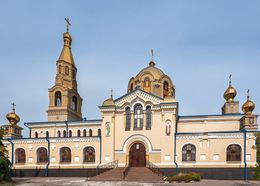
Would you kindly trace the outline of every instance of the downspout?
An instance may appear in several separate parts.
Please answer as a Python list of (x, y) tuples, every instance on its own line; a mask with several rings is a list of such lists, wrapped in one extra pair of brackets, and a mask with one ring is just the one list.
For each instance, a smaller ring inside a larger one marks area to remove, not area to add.
[(244, 132), (244, 180), (247, 181), (248, 174), (247, 169), (246, 154), (246, 138), (247, 132), (245, 128), (243, 132)]
[(48, 177), (49, 173), (49, 169), (50, 159), (50, 142), (48, 137), (46, 137), (46, 139), (48, 147), (48, 158), (46, 166), (45, 176)]
[(176, 148), (177, 150), (176, 143), (176, 137), (178, 130), (177, 126), (179, 118), (178, 113), (178, 101), (177, 104), (176, 115), (177, 119), (176, 117), (176, 123), (174, 137), (174, 161), (176, 173), (178, 173), (179, 170), (178, 165), (176, 159), (176, 150), (177, 152)]
[[(100, 142), (100, 157), (99, 164), (97, 166), (96, 171), (96, 175), (100, 174), (99, 173), (99, 165), (100, 167), (102, 160), (101, 162), (102, 154), (102, 136), (103, 135), (99, 136)], [(101, 132), (101, 134), (102, 134), (102, 133)]]
[(8, 142), (10, 142), (12, 148), (12, 152), (11, 155), (12, 153), (11, 158), (11, 164), (13, 167), (14, 157), (14, 145), (12, 141), (12, 139), (8, 139)]

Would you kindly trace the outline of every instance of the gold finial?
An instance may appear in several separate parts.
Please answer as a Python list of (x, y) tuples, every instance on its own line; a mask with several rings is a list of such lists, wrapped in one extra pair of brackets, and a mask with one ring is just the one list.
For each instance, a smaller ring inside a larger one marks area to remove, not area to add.
[(110, 96), (112, 100), (113, 98), (113, 89), (110, 90)]
[(231, 87), (232, 79), (232, 74), (230, 74), (229, 77), (229, 84)]
[(247, 92), (247, 98), (249, 101), (250, 95), (250, 89), (248, 89)]
[(67, 24), (67, 32), (69, 32), (69, 26), (71, 26), (71, 24), (69, 18), (65, 18), (65, 20)]
[(154, 52), (152, 48), (151, 51), (151, 56), (152, 62), (154, 57)]
[(16, 107), (15, 103), (11, 103), (12, 107), (13, 106), (12, 110), (13, 110), (14, 113), (15, 111), (15, 105)]

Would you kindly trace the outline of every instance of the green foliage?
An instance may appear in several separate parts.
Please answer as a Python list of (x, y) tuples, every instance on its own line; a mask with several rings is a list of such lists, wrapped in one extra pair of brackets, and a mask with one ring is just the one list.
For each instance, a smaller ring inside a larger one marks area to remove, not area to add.
[[(2, 142), (2, 140), (1, 140), (0, 141), (0, 182), (4, 180), (7, 181), (11, 181), (10, 173), (11, 169), (11, 163), (8, 158), (7, 155), (8, 152)], [(3, 128), (0, 128), (0, 139), (3, 139), (2, 138), (5, 132)]]
[(179, 173), (178, 175), (174, 175), (167, 177), (167, 181), (171, 182), (175, 181), (176, 182), (188, 182), (195, 181), (197, 182), (201, 180), (201, 174), (197, 173), (193, 173), (194, 172), (190, 173)]
[(259, 132), (255, 134), (256, 137), (255, 146), (253, 146), (254, 150), (255, 148), (257, 152), (256, 159), (257, 164), (255, 169), (254, 172), (254, 179), (259, 180), (260, 180), (260, 134)]

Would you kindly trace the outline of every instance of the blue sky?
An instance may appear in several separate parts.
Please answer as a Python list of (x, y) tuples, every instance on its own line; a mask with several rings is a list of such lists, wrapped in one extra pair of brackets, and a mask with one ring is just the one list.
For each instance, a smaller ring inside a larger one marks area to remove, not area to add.
[[(259, 105), (260, 101), (260, 26), (259, 22), (260, 12), (260, 1), (219, 0), (215, 1), (188, 1), (161, 0), (101, 1), (97, 0), (87, 1), (43, 1), (23, 0), (19, 1), (5, 0), (0, 0), (0, 83), (1, 87), (0, 96), (0, 124), (7, 123), (5, 116), (11, 109), (11, 102), (15, 102), (17, 106), (17, 112), (21, 118), (20, 126), (25, 122), (47, 120), (48, 94), (48, 89), (54, 85), (56, 69), (56, 63), (63, 45), (62, 35), (66, 28), (64, 18), (69, 17), (72, 25), (71, 34), (73, 38), (72, 49), (76, 65), (78, 69), (78, 86), (80, 95), (84, 98), (82, 110), (83, 116), (89, 119), (100, 119), (100, 113), (98, 107), (109, 95), (109, 90), (113, 88), (115, 98), (125, 95), (129, 79), (134, 76), (143, 68), (147, 66), (151, 57), (150, 50), (154, 49), (156, 65), (171, 77), (176, 87), (176, 96), (179, 103), (180, 115), (219, 114), (224, 103), (223, 94), (228, 85), (228, 75), (233, 73), (233, 86), (237, 89), (238, 93), (236, 100), (240, 101), (240, 108), (245, 101), (247, 88), (251, 89), (251, 98), (256, 104), (255, 113), (260, 113)], [(25, 129), (25, 136), (29, 133)]]

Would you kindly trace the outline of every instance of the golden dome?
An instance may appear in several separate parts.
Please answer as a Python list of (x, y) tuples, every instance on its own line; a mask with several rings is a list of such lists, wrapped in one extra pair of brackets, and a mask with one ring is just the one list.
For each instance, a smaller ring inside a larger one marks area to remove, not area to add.
[(71, 46), (72, 40), (72, 38), (68, 32), (67, 32), (63, 34), (64, 41), (64, 45), (69, 46)]
[(143, 69), (137, 74), (136, 79), (140, 79), (138, 78), (141, 77), (145, 74), (150, 74), (155, 78), (153, 79), (159, 80), (165, 75), (159, 68), (155, 67), (155, 63), (154, 61), (150, 61), (149, 66)]
[[(251, 115), (255, 107), (255, 106), (254, 102), (250, 100), (250, 96), (248, 95), (247, 97), (247, 101), (243, 104), (242, 109), (242, 111), (245, 113), (243, 114), (250, 115)], [(248, 93), (249, 95), (249, 91), (248, 89)]]
[(228, 102), (229, 102), (233, 101), (235, 97), (237, 94), (237, 92), (235, 88), (233, 86), (232, 88), (231, 81), (231, 74), (229, 77), (229, 86), (225, 92), (224, 95), (225, 100)]
[(110, 99), (105, 100), (102, 105), (103, 106), (114, 106), (115, 104), (114, 105), (114, 100), (112, 98), (108, 98)]
[(11, 125), (15, 125), (16, 124), (20, 121), (20, 117), (14, 112), (10, 112), (12, 113), (8, 113), (6, 116), (7, 119)]

